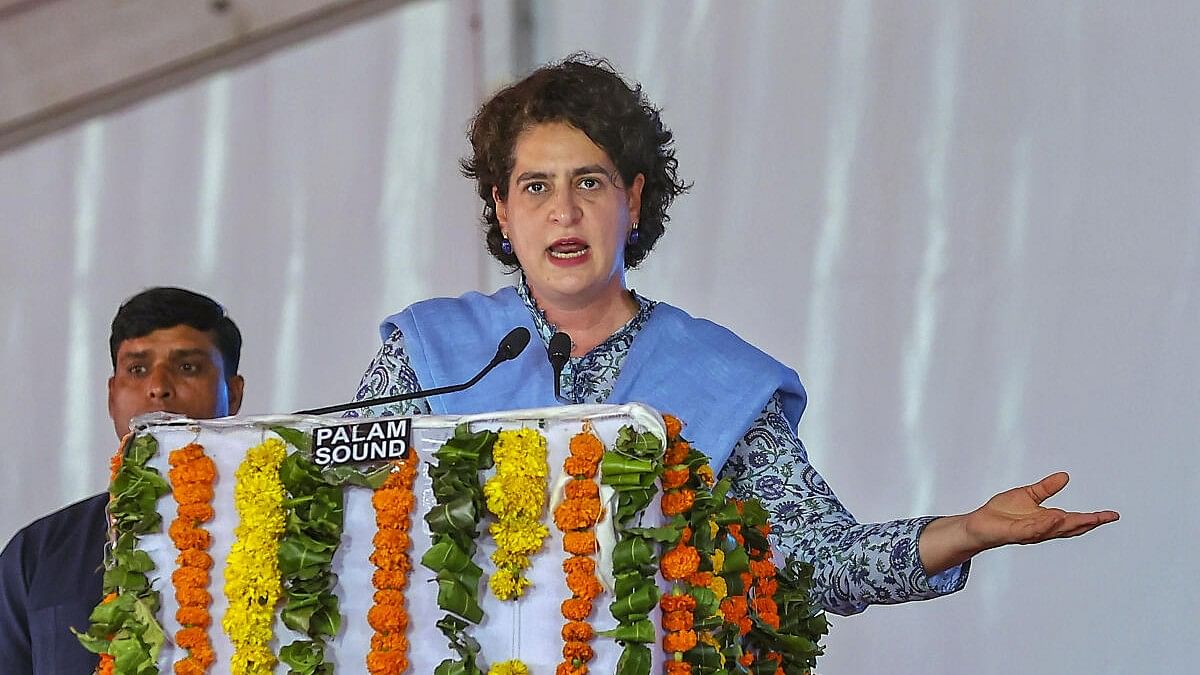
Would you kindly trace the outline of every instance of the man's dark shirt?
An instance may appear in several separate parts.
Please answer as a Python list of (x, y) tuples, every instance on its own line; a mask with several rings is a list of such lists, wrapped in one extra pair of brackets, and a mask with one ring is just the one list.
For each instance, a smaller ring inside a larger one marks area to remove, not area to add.
[(17, 533), (0, 556), (0, 671), (3, 675), (88, 674), (95, 669), (99, 657), (84, 649), (70, 631), (71, 627), (86, 632), (89, 614), (101, 598), (102, 586), (101, 566), (106, 536), (105, 509), (109, 495), (101, 493), (38, 520)]

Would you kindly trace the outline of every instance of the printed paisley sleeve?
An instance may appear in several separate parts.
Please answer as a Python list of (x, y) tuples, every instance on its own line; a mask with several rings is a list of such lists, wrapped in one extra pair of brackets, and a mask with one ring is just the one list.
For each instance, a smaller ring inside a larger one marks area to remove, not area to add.
[(732, 480), (734, 497), (759, 499), (771, 515), (773, 543), (783, 557), (795, 557), (813, 564), (816, 600), (830, 612), (845, 615), (861, 612), (872, 604), (892, 604), (932, 598), (957, 591), (965, 585), (970, 562), (930, 578), (921, 565), (917, 547), (918, 536), (933, 517), (897, 520), (881, 523), (857, 523), (809, 461), (805, 449), (782, 413), (782, 403), (777, 393), (735, 448), (720, 473)]
[[(417, 391), (420, 387), (416, 374), (410, 364), (404, 346), (404, 337), (398, 328), (383, 343), (362, 377), (354, 400), (359, 401)], [(371, 417), (391, 415), (407, 415), (430, 414), (431, 410), (428, 402), (424, 397), (394, 404), (348, 411), (344, 417)]]

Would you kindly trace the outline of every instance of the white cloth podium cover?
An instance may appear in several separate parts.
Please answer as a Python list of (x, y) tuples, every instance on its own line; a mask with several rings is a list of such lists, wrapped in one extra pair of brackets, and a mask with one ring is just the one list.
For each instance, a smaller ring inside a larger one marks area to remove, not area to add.
[[(621, 427), (629, 425), (639, 432), (651, 432), (665, 443), (665, 429), (660, 415), (646, 406), (633, 404), (572, 406), (468, 416), (420, 416), (411, 418), (411, 443), (421, 462), (414, 488), (416, 500), (411, 529), (413, 569), (405, 595), (410, 618), (410, 673), (432, 673), (440, 662), (455, 655), (434, 623), (445, 613), (436, 606), (438, 588), (432, 572), (419, 564), (420, 557), (430, 546), (430, 532), (422, 516), (436, 505), (426, 468), (434, 453), (453, 433), (457, 425), (467, 423), (472, 431), (537, 428), (548, 441), (551, 501), (543, 517), (550, 533), (526, 574), (533, 584), (518, 601), (499, 601), (486, 589), (486, 578), (495, 569), (489, 558), (496, 545), (486, 534), (479, 537), (475, 562), (485, 570), (479, 596), (485, 619), (469, 632), (481, 645), (485, 664), (519, 658), (536, 673), (552, 673), (561, 659), (562, 601), (570, 596), (562, 569), (562, 537), (551, 516), (569, 441), (588, 420), (607, 448), (611, 448)], [(321, 425), (343, 424), (352, 420), (310, 416), (236, 417), (204, 422), (155, 413), (135, 421), (140, 433), (154, 436), (159, 452), (146, 464), (167, 476), (169, 451), (198, 442), (217, 465), (213, 504), (216, 517), (204, 526), (213, 534), (209, 552), (214, 561), (209, 587), (213, 622), (208, 631), (217, 660), (212, 672), (221, 672), (234, 650), (219, 623), (228, 605), (223, 590), (223, 572), (238, 518), (233, 501), (234, 473), (248, 449), (275, 435), (269, 428), (283, 425), (306, 433)], [(374, 591), (371, 578), (375, 568), (369, 560), (376, 526), (370, 488), (349, 486), (345, 488), (344, 534), (333, 563), (342, 620), (340, 632), (328, 642), (326, 657), (342, 672), (364, 672), (372, 631), (366, 619)], [(176, 503), (168, 496), (158, 500), (164, 525), (159, 532), (142, 536), (139, 547), (149, 553), (155, 565), (150, 581), (160, 594), (162, 606), (158, 616), (167, 640), (157, 662), (161, 672), (171, 672), (172, 664), (187, 653), (171, 641), (180, 627), (174, 616), (177, 608), (170, 577), (178, 553), (165, 531), (176, 515)], [(594, 673), (614, 672), (622, 648), (610, 639), (598, 637), (591, 642), (596, 653), (588, 668)], [(607, 608), (613, 597), (608, 590), (596, 600), (590, 621), (598, 632), (617, 625)], [(287, 628), (277, 617), (272, 652), (304, 636)], [(643, 527), (656, 527), (664, 521), (656, 502), (644, 511)], [(655, 673), (661, 670), (662, 650), (653, 647)], [(661, 626), (656, 608), (651, 620)], [(281, 662), (275, 672), (288, 672)]]

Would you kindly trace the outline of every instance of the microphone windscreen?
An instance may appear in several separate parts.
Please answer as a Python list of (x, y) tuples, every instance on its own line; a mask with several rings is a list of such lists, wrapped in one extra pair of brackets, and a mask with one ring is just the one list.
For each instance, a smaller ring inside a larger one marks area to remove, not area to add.
[(509, 332), (502, 340), (498, 348), (496, 356), (502, 361), (510, 360), (515, 358), (523, 351), (530, 341), (531, 335), (529, 329), (519, 326)]
[(557, 369), (561, 370), (562, 366), (569, 360), (572, 346), (572, 341), (569, 335), (563, 332), (556, 332), (551, 338), (548, 345), (548, 353), (550, 361)]

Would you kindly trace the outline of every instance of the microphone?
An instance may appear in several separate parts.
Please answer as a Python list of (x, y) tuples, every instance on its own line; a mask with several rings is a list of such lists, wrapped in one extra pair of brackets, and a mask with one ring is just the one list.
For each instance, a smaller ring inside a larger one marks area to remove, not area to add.
[(461, 391), (473, 386), (499, 364), (517, 358), (530, 342), (530, 332), (527, 328), (518, 326), (509, 332), (500, 342), (495, 355), (489, 363), (473, 377), (464, 383), (384, 397), (369, 399), (331, 406), (297, 411), (293, 414), (320, 415), (400, 402), (413, 399)]
[(556, 399), (560, 399), (561, 375), (562, 371), (569, 359), (572, 346), (572, 341), (569, 335), (563, 332), (555, 332), (548, 342), (548, 357), (554, 373), (554, 390)]

